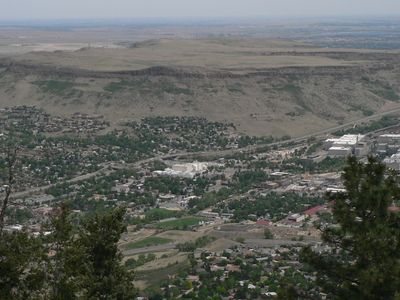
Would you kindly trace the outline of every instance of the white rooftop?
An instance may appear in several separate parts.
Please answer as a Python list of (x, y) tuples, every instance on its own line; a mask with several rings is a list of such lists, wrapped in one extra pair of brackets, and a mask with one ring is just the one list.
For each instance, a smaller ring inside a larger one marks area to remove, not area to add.
[(330, 147), (329, 150), (332, 151), (336, 151), (334, 150), (339, 151), (351, 151), (351, 148), (350, 147), (332, 146), (334, 147)]
[(400, 134), (382, 134), (384, 135), (380, 135), (380, 137), (395, 138), (400, 138)]
[(171, 167), (173, 168), (167, 168), (163, 171), (154, 171), (154, 173), (161, 175), (165, 175), (175, 177), (193, 178), (194, 177), (198, 174), (204, 173), (208, 168), (209, 164), (208, 163), (198, 162), (194, 162), (192, 163), (180, 164), (176, 164)]
[(341, 136), (343, 137), (337, 138), (331, 138), (326, 140), (326, 142), (330, 142), (334, 144), (333, 145), (337, 144), (344, 145), (354, 145), (358, 143), (360, 141), (365, 138), (365, 135), (355, 135), (350, 134), (346, 135)]

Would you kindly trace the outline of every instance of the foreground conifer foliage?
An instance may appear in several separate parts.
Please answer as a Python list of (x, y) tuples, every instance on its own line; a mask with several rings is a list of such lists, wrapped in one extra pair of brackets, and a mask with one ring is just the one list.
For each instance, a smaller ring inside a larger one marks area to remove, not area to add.
[(303, 261), (307, 263), (317, 271), (317, 283), (333, 299), (400, 299), (400, 214), (392, 212), (389, 208), (393, 202), (399, 200), (399, 187), (396, 176), (387, 170), (384, 165), (370, 157), (367, 164), (360, 163), (354, 158), (349, 158), (348, 163), (344, 170), (343, 179), (347, 192), (332, 195), (330, 199), (334, 201), (333, 214), (337, 224), (323, 228), (323, 238), (328, 250), (317, 253), (308, 248), (303, 250)]
[(125, 210), (121, 207), (104, 214), (97, 214), (84, 220), (80, 226), (73, 226), (67, 205), (62, 205), (57, 214), (48, 226), (51, 234), (34, 237), (24, 232), (9, 233), (4, 231), (0, 237), (0, 299), (133, 299), (137, 293), (132, 283), (132, 275), (121, 264), (122, 256), (118, 249), (117, 244), (122, 234), (126, 229), (124, 221)]

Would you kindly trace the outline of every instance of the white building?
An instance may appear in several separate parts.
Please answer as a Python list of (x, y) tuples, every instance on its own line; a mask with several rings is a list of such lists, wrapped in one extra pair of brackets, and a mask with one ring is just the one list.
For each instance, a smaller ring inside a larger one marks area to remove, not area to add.
[(333, 146), (344, 146), (342, 147), (350, 146), (354, 146), (358, 143), (362, 141), (365, 137), (365, 135), (354, 135), (348, 134), (350, 135), (343, 135), (342, 137), (338, 138), (332, 138), (328, 139), (325, 141), (325, 145), (326, 149), (328, 149)]
[(359, 156), (365, 156), (369, 150), (369, 149), (366, 143), (359, 143), (365, 139), (365, 135), (344, 135), (339, 138), (331, 138), (326, 140), (324, 147), (328, 152), (328, 156), (346, 156), (350, 155), (354, 153)]
[(174, 165), (170, 168), (168, 168), (163, 171), (154, 171), (156, 174), (169, 176), (176, 177), (193, 178), (197, 175), (201, 174), (207, 171), (208, 167), (208, 163), (198, 162), (194, 162), (192, 163), (180, 164), (176, 164)]
[(297, 223), (302, 221), (305, 220), (305, 216), (300, 214), (292, 214), (294, 215), (290, 215), (288, 218), (289, 221), (297, 222)]
[(383, 161), (383, 162), (387, 167), (397, 171), (400, 171), (400, 154), (399, 152), (395, 154), (394, 154), (390, 157), (385, 158)]
[(352, 149), (351, 147), (333, 146), (334, 147), (330, 147), (328, 151), (328, 155), (331, 156), (335, 157), (342, 156), (347, 156), (352, 154)]
[(378, 143), (396, 144), (400, 144), (400, 134), (383, 134), (378, 137)]
[(339, 193), (346, 193), (347, 191), (347, 190), (343, 188), (333, 187), (328, 187), (326, 190), (327, 193), (334, 193), (332, 194)]

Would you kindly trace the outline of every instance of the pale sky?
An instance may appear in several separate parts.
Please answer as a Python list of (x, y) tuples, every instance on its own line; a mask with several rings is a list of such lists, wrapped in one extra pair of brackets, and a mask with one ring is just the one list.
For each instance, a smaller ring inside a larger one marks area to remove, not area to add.
[(195, 17), (199, 18), (208, 17), (214, 18), (219, 17), (291, 17), (324, 16), (345, 16), (354, 15), (358, 16), (383, 15), (400, 15), (400, 0), (0, 0), (0, 21), (15, 20), (66, 19), (120, 18), (180, 18)]

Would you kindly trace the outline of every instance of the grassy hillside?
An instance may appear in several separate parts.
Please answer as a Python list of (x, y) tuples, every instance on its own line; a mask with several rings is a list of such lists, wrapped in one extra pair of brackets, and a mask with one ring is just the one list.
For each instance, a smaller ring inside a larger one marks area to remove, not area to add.
[(1, 106), (20, 104), (33, 104), (58, 114), (67, 114), (79, 111), (104, 114), (113, 124), (122, 119), (138, 119), (148, 116), (201, 116), (214, 121), (233, 122), (240, 131), (255, 135), (297, 136), (399, 106), (400, 54), (381, 52), (318, 49), (295, 43), (258, 40), (164, 40), (138, 44), (130, 49), (87, 49), (75, 52), (35, 53), (0, 60), (0, 88)]

